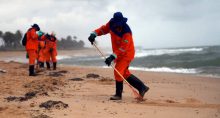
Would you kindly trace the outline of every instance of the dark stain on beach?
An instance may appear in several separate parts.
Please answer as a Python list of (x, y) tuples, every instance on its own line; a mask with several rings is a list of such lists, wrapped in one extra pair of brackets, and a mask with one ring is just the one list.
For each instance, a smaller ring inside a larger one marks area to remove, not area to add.
[(87, 73), (86, 78), (99, 78), (100, 76), (100, 75), (92, 73), (88, 74)]
[(41, 115), (34, 116), (31, 118), (53, 118), (44, 114), (39, 114)]
[(54, 72), (50, 72), (48, 76), (55, 77), (65, 76), (61, 73), (55, 72)]
[(39, 94), (44, 94), (45, 92), (57, 90), (58, 88), (58, 86), (64, 86), (65, 84), (62, 80), (58, 79), (47, 79), (43, 80), (35, 80), (29, 83), (23, 85), (24, 87), (32, 90), (33, 91), (39, 91)]
[(167, 99), (169, 100), (165, 100), (165, 102), (170, 103), (178, 103), (175, 101), (171, 100)]
[(84, 79), (80, 78), (73, 78), (68, 80), (72, 81), (84, 81)]
[(65, 70), (62, 70), (57, 72), (61, 73), (65, 73), (64, 74), (69, 72)]
[(69, 71), (63, 70), (55, 72), (51, 72), (47, 75), (53, 77), (57, 77), (64, 76), (64, 74), (65, 74)]
[(54, 108), (57, 109), (63, 109), (68, 107), (68, 104), (64, 103), (61, 101), (55, 101), (49, 100), (49, 101), (42, 103), (38, 106), (41, 108), (50, 109)]
[(35, 97), (38, 92), (34, 91), (35, 92), (29, 92), (27, 93), (23, 96), (22, 97), (10, 96), (6, 98), (5, 99), (9, 102), (13, 101), (17, 101), (21, 102), (26, 101), (33, 98), (34, 97)]

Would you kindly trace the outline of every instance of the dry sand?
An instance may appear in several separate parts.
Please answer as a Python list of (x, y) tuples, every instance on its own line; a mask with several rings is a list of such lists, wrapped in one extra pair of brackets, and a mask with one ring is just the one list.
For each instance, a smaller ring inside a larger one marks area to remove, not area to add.
[[(29, 65), (15, 62), (6, 62), (0, 61), (0, 69), (6, 70), (6, 74), (4, 71), (0, 72), (0, 118), (50, 118), (48, 117), (57, 118), (220, 118), (220, 78), (214, 78), (183, 74), (146, 72), (142, 71), (131, 71), (147, 84), (150, 88), (149, 92), (145, 95), (145, 101), (139, 102), (133, 98), (134, 96), (129, 88), (124, 83), (123, 99), (119, 101), (110, 101), (109, 97), (114, 94), (115, 89), (112, 69), (94, 68), (96, 67), (63, 66), (58, 65), (58, 70), (54, 71), (46, 71), (40, 72), (38, 76), (34, 77), (28, 77), (28, 66)], [(40, 105), (49, 100), (60, 101), (62, 102), (49, 109), (41, 108)], [(15, 52), (6, 53), (0, 52), (1, 57), (9, 57), (14, 53), (14, 55), (23, 55), (25, 52)], [(87, 78), (87, 74), (91, 74), (90, 73), (99, 75), (101, 77), (95, 78)], [(69, 52), (64, 51), (63, 53), (69, 54)], [(81, 50), (78, 54), (81, 54)]]

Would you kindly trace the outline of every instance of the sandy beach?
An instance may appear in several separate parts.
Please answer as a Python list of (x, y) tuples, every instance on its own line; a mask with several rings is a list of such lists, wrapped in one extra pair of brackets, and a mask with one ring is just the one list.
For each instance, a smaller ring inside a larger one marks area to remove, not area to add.
[[(37, 77), (28, 77), (28, 65), (24, 63), (0, 61), (0, 70), (1, 68), (0, 77), (0, 118), (79, 118), (220, 118), (220, 78), (205, 77), (201, 76), (186, 74), (166, 73), (139, 71), (131, 71), (147, 84), (150, 88), (149, 92), (145, 95), (145, 101), (140, 102), (133, 98), (135, 97), (129, 87), (124, 83), (123, 99), (119, 101), (110, 101), (109, 97), (114, 94), (115, 89), (112, 69), (108, 68), (70, 66), (58, 65), (58, 69), (55, 71), (47, 71), (39, 72)], [(1, 57), (10, 57), (11, 53), (22, 56), (24, 52), (14, 52), (6, 53), (0, 52)], [(59, 102), (51, 106), (48, 103), (45, 107), (43, 103), (50, 101), (48, 100), (54, 101), (51, 103)]]

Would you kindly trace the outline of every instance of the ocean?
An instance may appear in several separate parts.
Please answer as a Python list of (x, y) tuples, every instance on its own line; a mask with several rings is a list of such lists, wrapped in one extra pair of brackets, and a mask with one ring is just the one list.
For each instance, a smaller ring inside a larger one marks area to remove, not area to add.
[[(220, 46), (202, 46), (198, 47), (193, 47), (171, 48), (153, 49), (137, 48), (136, 51), (135, 58), (130, 65), (129, 69), (134, 70), (150, 71), (157, 72), (163, 72), (182, 73), (195, 74), (211, 76), (220, 76)], [(104, 62), (104, 59), (99, 56), (94, 56), (78, 55), (80, 56), (75, 56), (69, 57), (71, 56), (60, 57), (59, 60), (59, 64), (68, 65), (90, 66), (96, 66), (100, 67), (107, 68), (107, 67)], [(111, 51), (106, 51), (106, 56), (112, 53), (111, 52)]]

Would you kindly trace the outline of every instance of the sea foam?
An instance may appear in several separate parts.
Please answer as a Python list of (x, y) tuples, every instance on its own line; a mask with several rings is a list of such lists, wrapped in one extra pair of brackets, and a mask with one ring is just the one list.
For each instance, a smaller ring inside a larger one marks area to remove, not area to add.
[(140, 57), (153, 56), (157, 56), (166, 54), (171, 55), (175, 55), (183, 53), (194, 52), (198, 52), (203, 51), (203, 48), (181, 48), (183, 49), (179, 48), (177, 49), (154, 49), (148, 50), (146, 49), (142, 50), (144, 49), (140, 50), (136, 50), (135, 58), (136, 57)]

